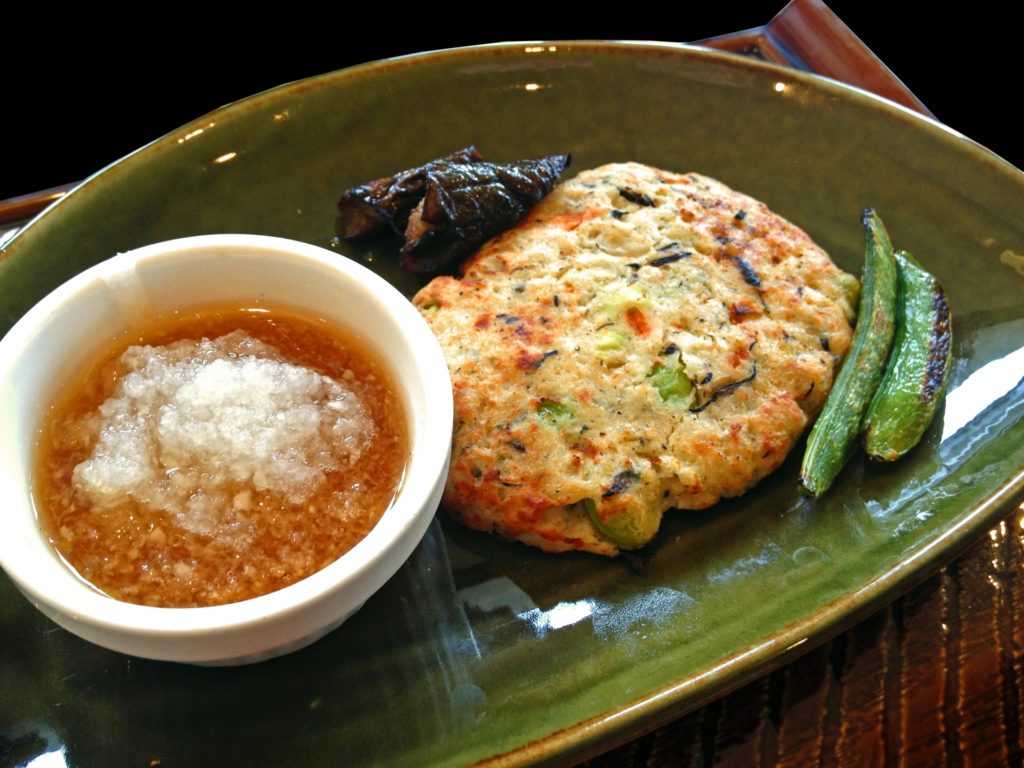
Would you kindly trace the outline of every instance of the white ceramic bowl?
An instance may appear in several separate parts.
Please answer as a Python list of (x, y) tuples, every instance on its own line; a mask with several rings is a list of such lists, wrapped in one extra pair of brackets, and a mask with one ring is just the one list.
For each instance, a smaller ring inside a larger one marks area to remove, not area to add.
[[(209, 235), (159, 243), (116, 256), (78, 275), (35, 305), (0, 342), (0, 565), (29, 600), (54, 621), (83, 638), (113, 650), (148, 658), (207, 664), (242, 664), (289, 652), (310, 643), (341, 624), (397, 571), (423, 536), (439, 502), (447, 470), (453, 410), (449, 374), (440, 348), (423, 318), (401, 294), (377, 275), (345, 258), (315, 246), (278, 238), (247, 235)], [(40, 422), (64, 378), (95, 354), (135, 317), (240, 299), (298, 310), (351, 330), (377, 351), (402, 393), (410, 433), (411, 459), (397, 500), (364, 540), (328, 567), (280, 591), (233, 604), (196, 608), (160, 608), (135, 605), (109, 598), (87, 585), (62, 562), (38, 523), (31, 494), (34, 445)]]

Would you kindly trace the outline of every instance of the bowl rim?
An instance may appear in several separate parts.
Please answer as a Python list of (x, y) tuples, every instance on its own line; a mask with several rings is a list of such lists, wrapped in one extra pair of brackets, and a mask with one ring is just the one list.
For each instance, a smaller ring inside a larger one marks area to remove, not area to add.
[[(246, 234), (213, 234), (178, 238), (151, 244), (120, 253), (81, 272), (51, 291), (25, 314), (0, 341), (0, 381), (7, 387), (7, 378), (43, 326), (74, 303), (83, 294), (97, 289), (105, 280), (132, 273), (136, 268), (182, 258), (203, 260), (202, 252), (213, 249), (252, 252), (303, 263), (310, 268), (325, 268), (337, 274), (346, 291), (358, 291), (371, 299), (378, 310), (389, 316), (411, 351), (409, 376), (419, 377), (425, 393), (437, 395), (422, 412), (405, 413), (411, 452), (399, 493), (373, 529), (349, 551), (317, 572), (279, 590), (233, 603), (189, 608), (145, 606), (121, 601), (103, 594), (66, 565), (68, 579), (56, 586), (32, 580), (26, 571), (35, 557), (17, 553), (0, 538), (0, 567), (32, 600), (97, 629), (145, 636), (188, 637), (214, 632), (233, 632), (265, 624), (269, 619), (288, 617), (357, 585), (412, 534), (422, 516), (435, 514), (428, 502), (438, 483), (447, 473), (448, 439), (443, 450), (430, 450), (441, 434), (450, 434), (453, 410), (449, 372), (439, 345), (422, 316), (396, 288), (366, 267), (324, 248), (288, 238)], [(2, 510), (2, 515), (36, 514), (30, 487), (14, 493), (28, 503), (17, 510)], [(379, 583), (352, 596), (358, 606), (402, 565), (400, 561)], [(402, 373), (387, 365), (398, 390), (405, 390)], [(32, 520), (41, 538), (47, 534)], [(413, 403), (411, 397), (405, 399), (407, 412)], [(70, 589), (70, 580), (78, 581), (78, 588)]]

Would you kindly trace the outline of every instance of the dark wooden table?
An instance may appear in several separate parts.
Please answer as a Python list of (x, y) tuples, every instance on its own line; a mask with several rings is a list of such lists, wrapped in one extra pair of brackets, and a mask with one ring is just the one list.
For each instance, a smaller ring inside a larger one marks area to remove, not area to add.
[(652, 733), (585, 763), (588, 768), (619, 766), (829, 766), (1011, 766), (1024, 764), (1024, 551), (1024, 506), (1018, 506), (965, 554), (893, 604), (801, 658)]

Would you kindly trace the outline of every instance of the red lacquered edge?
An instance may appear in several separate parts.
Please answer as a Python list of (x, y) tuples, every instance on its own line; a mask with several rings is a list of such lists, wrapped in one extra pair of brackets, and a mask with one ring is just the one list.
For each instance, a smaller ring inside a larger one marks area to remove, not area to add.
[(767, 24), (761, 27), (698, 41), (695, 44), (756, 57), (800, 70), (825, 76), (875, 93), (929, 117), (935, 117), (924, 105), (821, 0), (793, 0)]

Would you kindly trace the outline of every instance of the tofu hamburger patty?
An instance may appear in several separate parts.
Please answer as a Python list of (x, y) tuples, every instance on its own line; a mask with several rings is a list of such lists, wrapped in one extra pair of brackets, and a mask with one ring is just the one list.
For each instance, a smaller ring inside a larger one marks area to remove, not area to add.
[(698, 509), (746, 491), (779, 465), (821, 407), (850, 343), (858, 288), (856, 279), (838, 269), (808, 235), (755, 200), (703, 175), (671, 173), (632, 162), (588, 170), (559, 185), (514, 228), (488, 242), (463, 265), (462, 278), (437, 277), (413, 298), (443, 346), (453, 381), (455, 412), (452, 463), (442, 504), (464, 525), (552, 551), (581, 550), (608, 555), (643, 546), (653, 538), (667, 508)]

